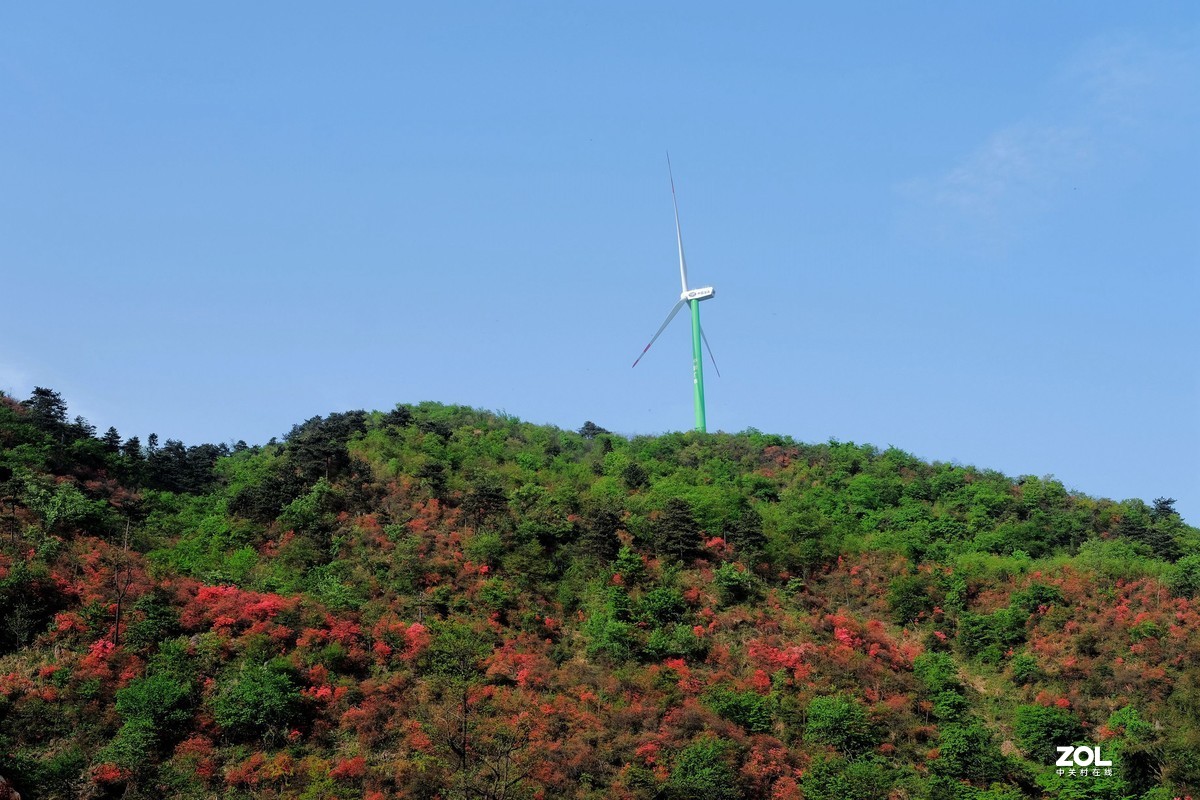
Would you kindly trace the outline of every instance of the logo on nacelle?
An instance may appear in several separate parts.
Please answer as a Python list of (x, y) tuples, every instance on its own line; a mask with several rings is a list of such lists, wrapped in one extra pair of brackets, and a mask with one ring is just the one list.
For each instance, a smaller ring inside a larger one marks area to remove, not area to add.
[(715, 290), (711, 287), (702, 287), (704, 288), (692, 289), (681, 293), (681, 300), (687, 301), (708, 299), (714, 296)]

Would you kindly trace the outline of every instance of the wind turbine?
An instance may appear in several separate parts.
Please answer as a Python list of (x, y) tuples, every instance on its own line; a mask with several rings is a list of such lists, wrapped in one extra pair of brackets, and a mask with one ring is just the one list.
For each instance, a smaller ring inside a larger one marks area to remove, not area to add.
[(700, 322), (699, 310), (700, 302), (714, 297), (716, 291), (711, 287), (689, 289), (686, 263), (682, 242), (678, 208), (669, 155), (667, 157), (674, 210), (682, 291), (678, 301), (670, 311), (665, 320), (634, 363), (634, 368), (686, 303), (690, 307), (691, 315), (693, 379), (694, 387), (695, 431), (706, 432), (706, 420), (701, 341), (707, 350), (719, 378), (720, 374)]

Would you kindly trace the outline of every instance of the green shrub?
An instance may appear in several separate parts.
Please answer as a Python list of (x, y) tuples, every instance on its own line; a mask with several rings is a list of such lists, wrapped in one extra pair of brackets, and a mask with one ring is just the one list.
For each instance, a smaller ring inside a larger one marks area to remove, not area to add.
[(1109, 729), (1124, 729), (1124, 739), (1130, 742), (1145, 743), (1153, 741), (1156, 734), (1154, 725), (1143, 720), (1136, 708), (1126, 706), (1111, 714), (1106, 724)]
[(805, 730), (805, 739), (814, 743), (828, 745), (848, 756), (857, 755), (871, 748), (879, 739), (869, 722), (862, 704), (848, 697), (838, 695), (812, 698), (807, 710), (807, 724)]
[(1053, 764), (1057, 757), (1056, 745), (1072, 745), (1083, 738), (1083, 728), (1079, 720), (1072, 714), (1061, 709), (1035, 705), (1022, 705), (1017, 708), (1015, 731), (1017, 743), (1025, 752), (1031, 758)]
[(745, 601), (754, 595), (754, 577), (746, 570), (738, 564), (727, 562), (719, 566), (714, 572), (714, 580), (722, 605), (729, 605)]
[(588, 639), (587, 652), (589, 656), (604, 656), (612, 662), (622, 662), (632, 657), (635, 644), (632, 626), (627, 623), (604, 616), (595, 616), (588, 619), (583, 626), (583, 634)]
[(992, 733), (977, 721), (966, 724), (946, 724), (940, 731), (938, 743), (939, 758), (933, 764), (936, 772), (957, 779), (981, 783), (999, 780), (1003, 777), (1006, 761), (1002, 755)]
[(158, 746), (158, 729), (151, 719), (144, 717), (136, 717), (123, 724), (114, 737), (96, 756), (97, 763), (113, 763), (120, 767), (135, 771), (142, 769), (147, 763), (153, 760)]
[(699, 797), (708, 800), (736, 800), (742, 795), (737, 786), (737, 776), (730, 762), (730, 744), (714, 738), (704, 738), (690, 744), (679, 753), (667, 784), (667, 796), (675, 800), (694, 800)]
[(644, 594), (637, 604), (636, 618), (644, 622), (662, 624), (679, 621), (686, 610), (687, 606), (682, 595), (677, 589), (665, 587), (656, 587)]
[(458, 680), (471, 680), (481, 672), (482, 661), (492, 653), (492, 646), (468, 625), (458, 622), (445, 622), (432, 627), (433, 640), (423, 656), (422, 665), (425, 671), (436, 676)]
[(652, 630), (643, 647), (643, 657), (649, 661), (659, 661), (671, 657), (696, 658), (702, 657), (707, 647), (705, 641), (695, 635), (691, 628), (685, 625), (671, 625)]
[(138, 598), (133, 605), (134, 610), (142, 613), (142, 619), (130, 624), (123, 624), (124, 642), (134, 649), (148, 648), (179, 632), (179, 614), (171, 605), (171, 597), (161, 589), (157, 588)]
[(1036, 682), (1044, 676), (1035, 657), (1027, 653), (1019, 653), (1013, 657), (1011, 662), (1012, 680), (1018, 686)]
[(913, 661), (913, 671), (915, 675), (923, 684), (926, 692), (931, 695), (936, 695), (945, 691), (961, 692), (962, 685), (958, 677), (958, 669), (952, 657), (946, 653), (932, 652), (926, 652), (916, 657)]
[(479, 607), (490, 612), (500, 611), (514, 606), (517, 600), (517, 593), (505, 580), (498, 578), (489, 578), (481, 586), (476, 596)]
[(293, 670), (289, 663), (278, 658), (261, 665), (244, 667), (240, 675), (222, 688), (213, 702), (214, 719), (229, 735), (240, 738), (255, 738), (282, 728), (298, 720), (303, 711), (302, 696), (296, 683)]
[(939, 720), (945, 722), (952, 722), (961, 721), (969, 716), (970, 706), (965, 697), (956, 691), (944, 691), (934, 695), (932, 714)]
[(131, 681), (127, 686), (116, 693), (116, 709), (128, 721), (144, 719), (156, 727), (161, 726), (175, 727), (185, 725), (191, 718), (191, 701), (192, 687), (189, 681), (171, 673), (161, 672)]
[(1063, 595), (1057, 587), (1037, 583), (1033, 583), (1024, 589), (1014, 593), (1010, 599), (1010, 608), (1023, 610), (1027, 615), (1035, 612), (1042, 606), (1048, 606), (1063, 603)]
[(841, 758), (826, 758), (822, 756), (814, 759), (802, 778), (801, 785), (805, 800), (887, 800), (896, 778), (895, 772), (890, 764), (880, 759), (858, 760), (849, 760)]
[(1024, 643), (1026, 636), (1025, 621), (1029, 614), (1012, 608), (1002, 608), (990, 614), (984, 615), (965, 613), (960, 617), (957, 635), (957, 641), (963, 652), (970, 656), (982, 656), (984, 661), (997, 664), (1002, 658), (1005, 651), (1014, 646)]
[(633, 585), (640, 581), (645, 575), (645, 565), (640, 555), (635, 551), (627, 546), (623, 546), (619, 551), (613, 563), (613, 573), (619, 574), (627, 585)]
[(1172, 593), (1177, 597), (1189, 598), (1195, 596), (1200, 589), (1200, 554), (1182, 557), (1173, 566), (1167, 578), (1168, 584)]
[(723, 687), (718, 687), (709, 691), (704, 697), (703, 701), (706, 706), (719, 715), (739, 725), (751, 733), (765, 733), (771, 731), (773, 718), (770, 700), (753, 691), (735, 692)]
[(1162, 627), (1152, 620), (1146, 620), (1131, 627), (1129, 632), (1132, 640), (1136, 642), (1145, 639), (1153, 638), (1154, 639), (1160, 638), (1163, 634)]
[(503, 539), (499, 533), (494, 531), (480, 531), (468, 539), (463, 548), (464, 552), (468, 559), (476, 563), (488, 565), (494, 567), (499, 564), (506, 549)]
[(888, 594), (888, 602), (894, 620), (897, 624), (906, 625), (915, 621), (923, 614), (929, 614), (934, 609), (934, 600), (930, 593), (929, 581), (925, 575), (899, 575), (891, 581)]

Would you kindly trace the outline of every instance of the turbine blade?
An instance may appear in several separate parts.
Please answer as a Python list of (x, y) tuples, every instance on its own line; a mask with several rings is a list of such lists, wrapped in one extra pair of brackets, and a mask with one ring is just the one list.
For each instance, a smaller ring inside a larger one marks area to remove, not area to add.
[(702, 326), (700, 326), (700, 331), (705, 347), (707, 350), (714, 368), (719, 378), (721, 375), (705, 333)]
[(678, 208), (673, 178), (673, 174), (668, 151), (667, 156), (670, 180), (674, 210), (680, 266), (682, 290), (685, 294), (688, 290), (686, 264), (682, 242), (681, 231)]
[(635, 367), (676, 315), (685, 304), (685, 300), (680, 300), (675, 304), (658, 330), (639, 356), (632, 366)]

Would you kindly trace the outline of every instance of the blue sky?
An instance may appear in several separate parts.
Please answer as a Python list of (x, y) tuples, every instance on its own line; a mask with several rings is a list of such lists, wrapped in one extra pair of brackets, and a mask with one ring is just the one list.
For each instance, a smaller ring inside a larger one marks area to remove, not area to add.
[(653, 433), (691, 426), (690, 345), (682, 316), (634, 371), (631, 364), (679, 294), (665, 149), (672, 153), (691, 278), (718, 289), (703, 318), (724, 377), (708, 379), (710, 429), (784, 432), (805, 441), (852, 440), (1019, 474), (1054, 475), (1076, 490), (1113, 498), (1172, 496), (1192, 523), (1200, 519), (1200, 324), (1194, 311), (1200, 261), (1200, 7), (1193, 3), (729, 4), (722, 3), (361, 4), (348, 10), (313, 4), (8, 4), (0, 14), (0, 387), (22, 398), (36, 385), (51, 386), (100, 428), (198, 441), (265, 440), (316, 413), (430, 400), (464, 403), (575, 429), (588, 419), (620, 433)]

